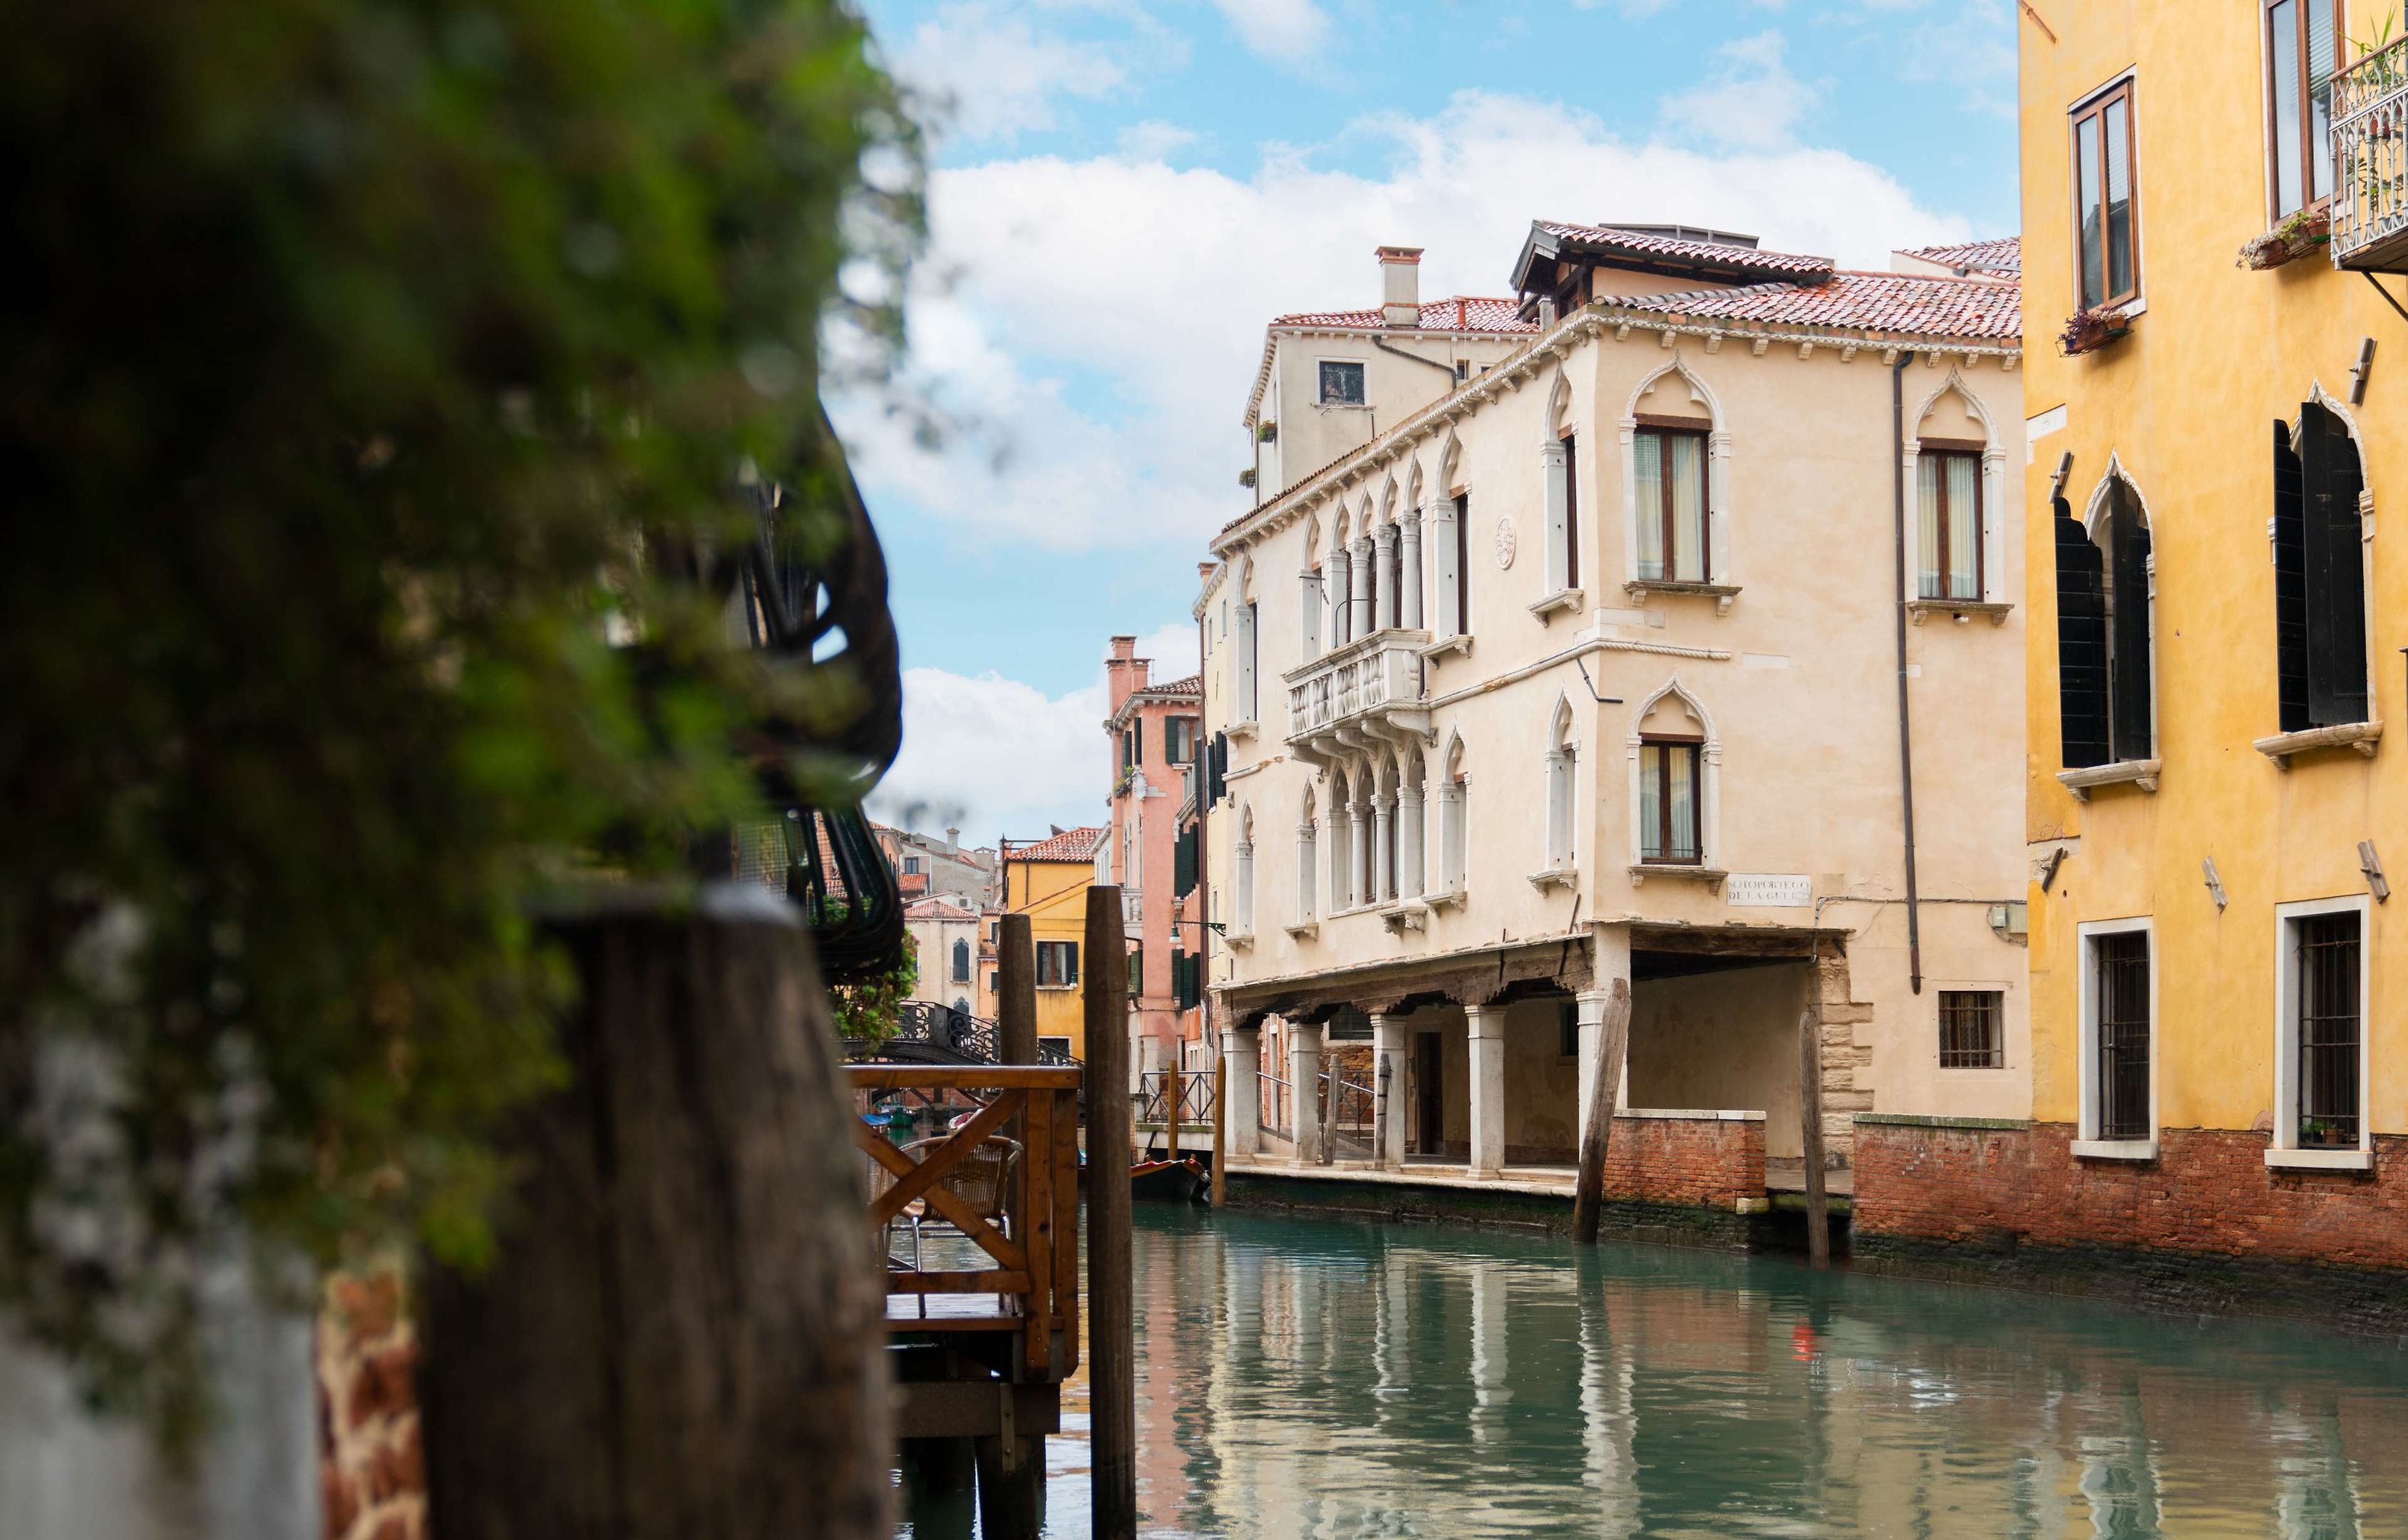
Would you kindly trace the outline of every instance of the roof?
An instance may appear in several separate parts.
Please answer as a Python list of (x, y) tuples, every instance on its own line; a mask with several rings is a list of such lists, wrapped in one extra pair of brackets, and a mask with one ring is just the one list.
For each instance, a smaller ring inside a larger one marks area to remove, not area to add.
[(916, 872), (903, 872), (898, 877), (898, 892), (907, 898), (926, 892), (928, 879), (925, 873)]
[(1526, 287), (1534, 257), (1560, 258), (1569, 250), (1578, 254), (1696, 273), (1699, 277), (1726, 276), (1735, 281), (1750, 278), (1810, 278), (1831, 273), (1836, 266), (1830, 258), (1761, 250), (1750, 244), (1688, 239), (1621, 227), (1536, 220), (1514, 276), (1517, 290)]
[[(1422, 303), (1417, 328), (1426, 331), (1496, 333), (1536, 332), (1537, 324), (1521, 320), (1516, 313), (1517, 301), (1512, 298), (1454, 296)], [(1408, 330), (1416, 328), (1386, 326), (1380, 308), (1295, 313), (1274, 317), (1271, 326), (1326, 329)]]
[(2020, 275), (2020, 237), (2004, 237), (1955, 244), (1907, 250), (1902, 254), (1943, 266), (1984, 272)]
[(1149, 685), (1146, 690), (1138, 693), (1152, 695), (1200, 697), (1202, 692), (1202, 677), (1200, 672), (1157, 685)]
[(1614, 298), (1611, 309), (1660, 312), (1695, 317), (1880, 333), (2018, 341), (2021, 336), (2020, 284), (2001, 280), (1838, 271), (1826, 281), (1809, 284), (1779, 283)]
[(1063, 831), (1042, 841), (1009, 850), (1006, 858), (1010, 861), (1084, 863), (1093, 861), (1096, 847), (1106, 833), (1105, 828), (1090, 826)]
[(977, 913), (963, 908), (941, 896), (933, 896), (908, 905), (905, 912), (906, 920), (935, 920), (975, 921), (980, 917)]

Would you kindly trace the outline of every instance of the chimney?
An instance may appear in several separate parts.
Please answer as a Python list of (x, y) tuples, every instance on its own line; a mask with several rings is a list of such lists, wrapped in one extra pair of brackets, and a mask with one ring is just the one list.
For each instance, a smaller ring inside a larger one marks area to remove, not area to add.
[(1420, 304), (1418, 291), (1418, 269), (1423, 249), (1383, 245), (1375, 249), (1383, 281), (1383, 324), (1392, 327), (1417, 327), (1420, 324)]
[(1151, 660), (1137, 658), (1134, 655), (1136, 638), (1132, 636), (1114, 636), (1110, 639), (1111, 653), (1107, 662), (1108, 714), (1116, 714), (1133, 693), (1147, 686)]
[(946, 830), (948, 850), (957, 852), (959, 848), (960, 828), (949, 826)]

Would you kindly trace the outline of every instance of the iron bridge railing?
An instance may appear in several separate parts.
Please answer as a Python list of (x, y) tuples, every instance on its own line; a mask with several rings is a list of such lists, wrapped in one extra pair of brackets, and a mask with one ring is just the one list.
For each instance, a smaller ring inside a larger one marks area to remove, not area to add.
[[(898, 1007), (896, 1031), (882, 1039), (845, 1038), (847, 1058), (855, 1061), (882, 1058), (947, 1063), (989, 1064), (997, 1063), (996, 1023), (934, 1002), (911, 1000)], [(1037, 1058), (1041, 1065), (1072, 1066), (1078, 1063), (1070, 1055), (1039, 1042)]]

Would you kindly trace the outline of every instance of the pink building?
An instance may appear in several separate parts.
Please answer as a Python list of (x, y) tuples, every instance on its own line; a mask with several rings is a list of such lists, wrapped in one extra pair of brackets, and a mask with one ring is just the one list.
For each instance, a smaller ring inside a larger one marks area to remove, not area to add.
[[(1202, 968), (1189, 958), (1202, 954), (1201, 927), (1182, 923), (1188, 891), (1196, 885), (1195, 841), (1181, 842), (1181, 813), (1194, 799), (1193, 778), (1198, 771), (1202, 697), (1199, 674), (1156, 685), (1149, 682), (1151, 661), (1134, 655), (1135, 637), (1115, 636), (1107, 666), (1112, 760), (1110, 824), (1098, 877), (1122, 886), (1132, 952), (1130, 967), (1132, 1065), (1142, 1073), (1170, 1065), (1182, 1042), (1199, 1036)], [(1203, 1061), (1198, 1050), (1188, 1050), (1180, 1062)]]

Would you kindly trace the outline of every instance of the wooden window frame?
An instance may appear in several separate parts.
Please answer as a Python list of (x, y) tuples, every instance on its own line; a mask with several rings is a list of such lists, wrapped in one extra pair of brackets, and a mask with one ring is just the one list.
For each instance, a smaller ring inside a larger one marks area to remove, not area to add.
[(1704, 863), (1705, 790), (1703, 773), (1704, 739), (1696, 736), (1647, 734), (1641, 737), (1641, 758), (1638, 773), (1645, 776), (1644, 751), (1649, 748), (1687, 750), (1692, 785), (1690, 843), (1694, 853), (1685, 856), (1668, 854), (1677, 847), (1673, 836), (1669, 755), (1658, 758), (1656, 855), (1646, 854), (1648, 831), (1641, 829), (1640, 844), (1641, 865), (1697, 868)]
[[(2079, 102), (2070, 110), (2070, 180), (2073, 205), (2071, 238), (2078, 308), (2086, 310), (2113, 309), (2139, 302), (2144, 291), (2137, 140), (2137, 115), (2133, 76), (2128, 75)], [(2108, 213), (2108, 145), (2105, 137), (2108, 108), (2119, 101), (2124, 107), (2124, 138), (2128, 209), (2130, 288), (2111, 290), (2113, 268), (2112, 232)], [(2092, 302), (2085, 293), (2082, 245), (2083, 222), (2086, 209), (2081, 173), (2081, 142), (2086, 127), (2095, 123), (2099, 154), (2101, 251), (2100, 297)]]
[[(1676, 436), (1692, 438), (1698, 443), (1698, 574), (1690, 578), (1675, 573), (1676, 523), (1672, 477), (1669, 474), (1670, 457), (1661, 444), (1658, 449), (1659, 525), (1666, 574), (1656, 579), (1641, 578), (1642, 582), (1665, 583), (1711, 583), (1713, 580), (1712, 465), (1712, 425), (1696, 420), (1639, 414), (1634, 438), (1634, 454), (1637, 437), (1655, 434), (1660, 440)], [(1649, 510), (1639, 509), (1639, 517), (1649, 517)]]
[[(2346, 38), (2344, 0), (2293, 0), (2293, 42), (2300, 155), (2298, 171), (2300, 199), (2296, 208), (2284, 208), (2277, 162), (2282, 128), (2274, 80), (2273, 10), (2286, 0), (2260, 0), (2260, 41), (2263, 51), (2266, 112), (2266, 191), (2270, 228), (2295, 212), (2313, 211), (2330, 205), (2331, 189), (2320, 194), (2315, 190), (2318, 158), (2310, 71), (2309, 25), (2311, 6), (2328, 6), (2332, 20), (2335, 75), (2340, 74), (2342, 47)], [(2335, 173), (2328, 161), (2328, 179)]]
[[(1040, 939), (1034, 946), (1038, 987), (1070, 988), (1078, 985), (1078, 942)], [(1055, 966), (1050, 970), (1047, 965), (1049, 957), (1055, 959)], [(1048, 979), (1049, 971), (1058, 976)]]
[(1937, 516), (1937, 580), (1944, 590), (1952, 564), (1950, 560), (1948, 487), (1944, 462), (1955, 458), (1972, 462), (1975, 508), (1973, 525), (1975, 593), (1970, 597), (1927, 593), (1917, 596), (1922, 599), (1938, 601), (1978, 602), (1987, 597), (1986, 551), (1987, 511), (1982, 460), (1985, 447), (1953, 441), (1923, 440), (1917, 458), (1928, 457), (1943, 462), (1939, 482), (1940, 501)]

